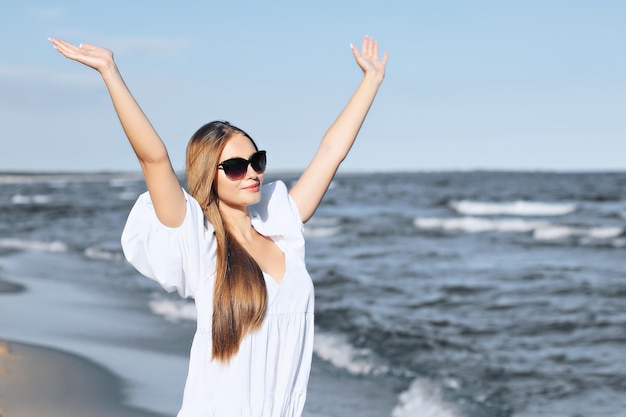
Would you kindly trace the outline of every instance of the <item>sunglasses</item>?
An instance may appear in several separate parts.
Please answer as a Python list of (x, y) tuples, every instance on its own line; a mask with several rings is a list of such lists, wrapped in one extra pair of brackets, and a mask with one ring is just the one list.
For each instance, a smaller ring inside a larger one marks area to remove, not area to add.
[(217, 168), (223, 170), (228, 179), (233, 180), (239, 180), (245, 177), (249, 164), (259, 174), (264, 172), (266, 167), (266, 151), (262, 150), (256, 152), (247, 160), (243, 158), (234, 158), (226, 160), (218, 164)]

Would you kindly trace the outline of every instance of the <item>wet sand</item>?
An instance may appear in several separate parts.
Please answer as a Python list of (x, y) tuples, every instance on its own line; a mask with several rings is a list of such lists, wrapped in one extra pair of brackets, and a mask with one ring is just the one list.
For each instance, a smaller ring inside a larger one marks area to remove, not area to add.
[(82, 357), (53, 349), (12, 342), (0, 341), (0, 417), (34, 417), (38, 416), (55, 417), (108, 417), (112, 416), (127, 417), (163, 417), (161, 415), (124, 405), (124, 382), (104, 368)]
[[(125, 405), (124, 382), (105, 368), (83, 357), (51, 348), (3, 340), (0, 340), (0, 417), (109, 417), (113, 416), (126, 417), (163, 417), (163, 415), (135, 408)], [(0, 297), (9, 297), (13, 294), (25, 291), (25, 286), (0, 279)]]

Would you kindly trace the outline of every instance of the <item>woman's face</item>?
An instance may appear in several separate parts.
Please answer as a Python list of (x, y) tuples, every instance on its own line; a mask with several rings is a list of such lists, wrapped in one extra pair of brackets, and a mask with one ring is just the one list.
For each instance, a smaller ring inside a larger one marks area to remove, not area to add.
[[(217, 192), (220, 203), (230, 207), (240, 209), (259, 202), (261, 198), (260, 192), (263, 179), (263, 173), (257, 173), (248, 163), (246, 174), (240, 179), (232, 180), (227, 177), (223, 169), (218, 169), (216, 180)], [(238, 133), (234, 133), (228, 140), (219, 158), (219, 163), (234, 158), (242, 158), (247, 160), (257, 151), (252, 142), (245, 135)]]

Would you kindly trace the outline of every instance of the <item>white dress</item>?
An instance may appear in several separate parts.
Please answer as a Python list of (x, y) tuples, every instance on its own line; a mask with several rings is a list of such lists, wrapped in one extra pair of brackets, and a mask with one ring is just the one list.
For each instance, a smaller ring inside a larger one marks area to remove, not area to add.
[(264, 274), (268, 296), (266, 317), (260, 329), (244, 337), (238, 352), (226, 366), (211, 360), (212, 338), (212, 316), (216, 245), (212, 225), (205, 220), (198, 202), (186, 193), (187, 211), (182, 225), (177, 228), (165, 227), (157, 219), (148, 193), (141, 194), (130, 213), (122, 235), (122, 245), (126, 258), (142, 274), (158, 282), (168, 291), (177, 291), (182, 297), (194, 297), (198, 313), (197, 328), (191, 348), (189, 368), (182, 405), (177, 417), (288, 417), (301, 416), (305, 401), (312, 356), (314, 325), (314, 308), (313, 285), (304, 263), (304, 248), (303, 227), (296, 205), (289, 195), (285, 184), (279, 181), (262, 186), (262, 200), (249, 208), (253, 226), (260, 233), (271, 238), (285, 254), (286, 272), (279, 284), (271, 276)]

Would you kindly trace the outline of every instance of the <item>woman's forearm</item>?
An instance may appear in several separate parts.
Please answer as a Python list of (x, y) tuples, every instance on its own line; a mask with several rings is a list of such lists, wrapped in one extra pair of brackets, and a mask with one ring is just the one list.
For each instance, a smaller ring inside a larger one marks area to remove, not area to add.
[(324, 153), (326, 160), (331, 163), (335, 161), (338, 165), (345, 158), (354, 142), (372, 104), (383, 79), (375, 75), (365, 74), (358, 87), (340, 114), (327, 131), (320, 144), (319, 151)]
[(157, 162), (163, 162), (168, 160), (168, 154), (165, 146), (150, 122), (127, 87), (115, 63), (101, 72), (101, 74), (110, 94), (115, 110), (128, 139), (139, 161), (142, 165)]

